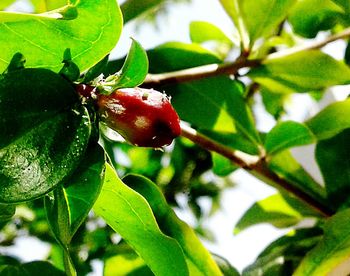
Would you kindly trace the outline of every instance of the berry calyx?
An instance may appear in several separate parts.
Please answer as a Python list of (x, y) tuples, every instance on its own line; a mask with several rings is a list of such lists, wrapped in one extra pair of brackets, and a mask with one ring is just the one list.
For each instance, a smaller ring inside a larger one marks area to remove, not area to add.
[(171, 144), (174, 138), (180, 135), (181, 131), (179, 118), (176, 112), (172, 106), (168, 97), (164, 94), (153, 89), (131, 88), (119, 89), (108, 95), (99, 94), (95, 91), (87, 86), (83, 86), (76, 91), (82, 96), (86, 98), (95, 98), (98, 112), (102, 121), (109, 127), (119, 133), (125, 140), (134, 145), (144, 147), (150, 147), (159, 148)]

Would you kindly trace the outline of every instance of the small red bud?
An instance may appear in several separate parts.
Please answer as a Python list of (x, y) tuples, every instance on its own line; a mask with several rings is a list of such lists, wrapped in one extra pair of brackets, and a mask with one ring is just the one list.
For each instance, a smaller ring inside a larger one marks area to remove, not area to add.
[(138, 146), (159, 148), (168, 145), (181, 133), (179, 117), (170, 102), (168, 97), (164, 94), (154, 90), (135, 88), (118, 89), (109, 95), (97, 94), (97, 105), (101, 119), (106, 125), (119, 133), (130, 143)]

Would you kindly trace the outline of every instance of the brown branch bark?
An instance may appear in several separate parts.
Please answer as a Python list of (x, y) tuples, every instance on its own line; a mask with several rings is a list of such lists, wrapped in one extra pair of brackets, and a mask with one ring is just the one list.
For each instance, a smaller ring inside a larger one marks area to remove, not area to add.
[(268, 165), (264, 158), (260, 158), (257, 156), (252, 156), (230, 148), (215, 141), (204, 135), (199, 133), (189, 126), (183, 124), (181, 125), (182, 131), (182, 136), (188, 139), (207, 150), (215, 152), (225, 157), (241, 168), (245, 169), (253, 175), (278, 189), (282, 189), (305, 203), (323, 216), (327, 217), (331, 216), (335, 213), (325, 205), (314, 198), (285, 179), (280, 177), (268, 168)]
[(177, 71), (158, 74), (148, 74), (142, 86), (145, 87), (151, 87), (160, 86), (166, 84), (170, 84), (186, 82), (212, 77), (220, 75), (234, 75), (242, 68), (251, 67), (249, 68), (255, 67), (260, 65), (261, 60), (255, 60), (237, 59), (234, 63), (216, 64), (212, 64), (201, 66), (191, 68)]

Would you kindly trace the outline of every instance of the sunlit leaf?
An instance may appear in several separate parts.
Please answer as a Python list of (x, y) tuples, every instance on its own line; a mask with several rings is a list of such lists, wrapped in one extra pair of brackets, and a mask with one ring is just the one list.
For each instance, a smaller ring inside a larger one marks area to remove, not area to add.
[(324, 238), (320, 241), (316, 247), (309, 252), (293, 275), (298, 276), (302, 276), (306, 275), (311, 276), (327, 275), (342, 262), (348, 260), (350, 252), (350, 224), (347, 222), (350, 215), (350, 210), (347, 209), (338, 213), (328, 220), (326, 222), (324, 229)]
[(252, 69), (249, 74), (252, 79), (273, 92), (281, 93), (302, 92), (307, 92), (321, 90), (328, 87), (336, 85), (346, 84), (350, 82), (350, 69), (344, 64), (317, 50), (312, 50), (308, 51), (303, 51), (284, 56), (267, 59), (262, 66)]
[(219, 269), (209, 253), (201, 243), (191, 228), (177, 217), (175, 213), (166, 202), (164, 197), (158, 187), (149, 180), (141, 176), (133, 175), (128, 175), (123, 180), (126, 184), (139, 193), (147, 200), (151, 207), (160, 226), (162, 231), (166, 234), (177, 240), (181, 246), (186, 258), (189, 269), (191, 275), (200, 275), (204, 274), (213, 275), (222, 275)]
[(230, 46), (232, 46), (233, 43), (231, 39), (227, 37), (227, 36), (221, 29), (214, 25), (208, 22), (202, 21), (193, 21), (190, 25), (190, 35), (192, 42), (197, 43), (201, 43), (211, 41), (215, 41), (219, 43), (226, 44)]
[[(76, 6), (78, 17), (72, 20), (60, 20), (41, 18), (30, 19), (31, 15), (27, 14), (20, 16), (27, 16), (29, 20), (12, 22), (3, 22), (0, 27), (0, 36), (6, 43), (0, 43), (0, 72), (4, 71), (11, 59), (14, 53), (21, 52), (27, 59), (27, 67), (44, 67), (57, 72), (61, 69), (62, 55), (66, 47), (71, 49), (73, 62), (77, 64), (81, 71), (83, 71), (94, 65), (111, 51), (115, 46), (118, 40), (121, 30), (122, 22), (120, 10), (115, 0), (102, 0), (94, 1), (82, 0), (77, 2)], [(18, 19), (16, 15), (12, 15), (12, 21)]]
[(265, 147), (268, 154), (273, 154), (280, 151), (293, 147), (299, 146), (307, 144), (314, 142), (314, 137), (311, 131), (303, 124), (291, 121), (286, 121), (276, 125), (271, 131), (267, 134), (265, 142)]
[(128, 187), (120, 180), (111, 166), (107, 164), (104, 183), (100, 194), (94, 206), (95, 213), (103, 218), (116, 232), (120, 234), (131, 247), (140, 255), (155, 274), (162, 275), (173, 275), (174, 270), (179, 275), (188, 275), (188, 271), (184, 256), (180, 246), (174, 239), (163, 234), (159, 229), (150, 207), (145, 199), (137, 193)]
[(350, 100), (345, 100), (343, 101), (334, 103), (328, 106), (322, 110), (317, 114), (306, 122), (306, 124), (310, 130), (314, 133), (318, 140), (321, 140), (331, 138), (345, 129), (350, 128)]

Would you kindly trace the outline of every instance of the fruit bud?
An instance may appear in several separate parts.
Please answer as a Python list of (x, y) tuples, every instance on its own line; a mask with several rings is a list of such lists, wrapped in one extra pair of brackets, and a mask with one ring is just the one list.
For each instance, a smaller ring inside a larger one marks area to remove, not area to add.
[(107, 126), (116, 131), (127, 141), (132, 144), (138, 146), (159, 148), (171, 144), (174, 138), (180, 135), (181, 131), (179, 117), (171, 104), (168, 97), (164, 94), (154, 90), (138, 88), (127, 88), (117, 90), (109, 95), (97, 94), (97, 106), (101, 119)]

